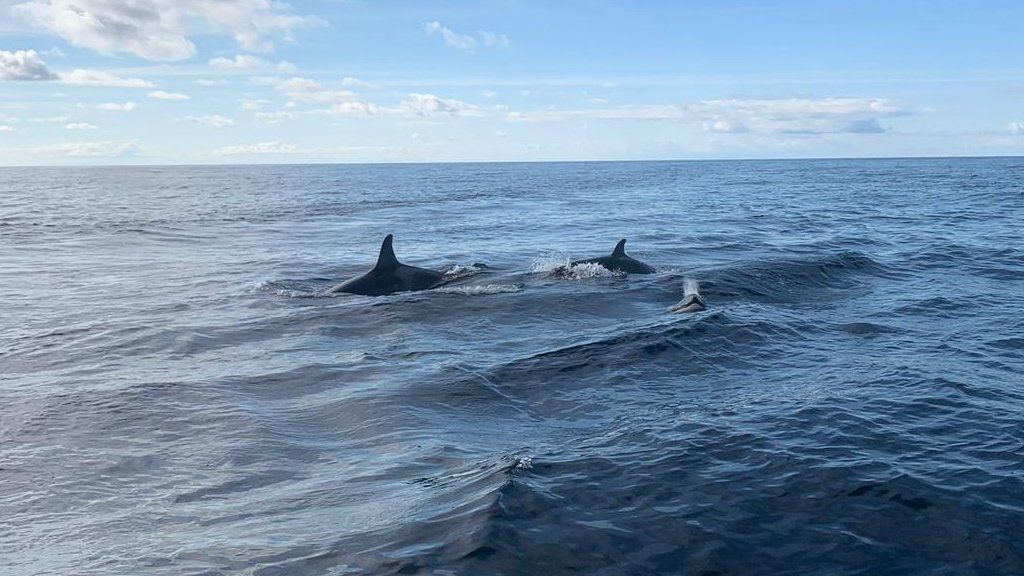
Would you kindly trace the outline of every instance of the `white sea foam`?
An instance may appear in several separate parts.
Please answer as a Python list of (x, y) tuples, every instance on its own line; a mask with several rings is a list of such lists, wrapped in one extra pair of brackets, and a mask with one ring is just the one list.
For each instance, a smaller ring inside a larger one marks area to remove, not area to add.
[(262, 280), (255, 283), (252, 287), (252, 292), (268, 292), (276, 296), (291, 298), (305, 298), (316, 297), (317, 293), (285, 287), (276, 282), (269, 280)]
[(520, 456), (515, 458), (515, 462), (511, 469), (513, 471), (529, 470), (532, 469), (532, 458), (529, 456)]
[(570, 262), (570, 257), (566, 254), (552, 252), (544, 255), (533, 261), (531, 271), (535, 273), (548, 272), (552, 272), (560, 268), (569, 266)]
[(563, 278), (576, 280), (599, 277), (613, 276), (615, 273), (596, 263), (583, 263), (572, 265), (568, 255), (559, 253), (551, 253), (541, 257), (533, 262), (532, 272), (537, 273), (549, 272), (554, 273)]
[(524, 289), (524, 285), (520, 284), (489, 284), (485, 285), (478, 285), (460, 286), (444, 287), (436, 289), (437, 292), (471, 295), (487, 295), (509, 293), (516, 293), (520, 292)]
[(474, 273), (479, 271), (478, 267), (472, 266), (465, 266), (456, 264), (443, 271), (445, 276), (459, 276), (465, 274), (469, 274)]
[(593, 263), (581, 263), (574, 265), (568, 265), (561, 269), (560, 273), (564, 278), (576, 280), (600, 277), (615, 276), (615, 273), (599, 264)]

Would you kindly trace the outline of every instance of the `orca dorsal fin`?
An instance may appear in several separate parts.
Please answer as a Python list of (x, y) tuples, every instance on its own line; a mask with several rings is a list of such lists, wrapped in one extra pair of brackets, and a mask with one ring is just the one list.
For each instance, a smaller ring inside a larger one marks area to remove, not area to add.
[(626, 239), (621, 239), (616, 245), (612, 253), (612, 257), (622, 257), (626, 256), (625, 248)]
[(377, 262), (374, 269), (377, 270), (385, 270), (394, 268), (400, 265), (395, 255), (392, 244), (393, 237), (390, 233), (383, 240)]

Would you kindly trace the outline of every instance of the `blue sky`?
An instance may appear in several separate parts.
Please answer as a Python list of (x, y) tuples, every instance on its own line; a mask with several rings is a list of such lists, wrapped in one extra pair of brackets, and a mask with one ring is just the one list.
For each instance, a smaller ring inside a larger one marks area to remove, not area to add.
[(317, 0), (288, 4), (253, 0), (0, 0), (0, 165), (572, 160), (1001, 155), (1024, 154), (1024, 1), (703, 1), (421, 1)]

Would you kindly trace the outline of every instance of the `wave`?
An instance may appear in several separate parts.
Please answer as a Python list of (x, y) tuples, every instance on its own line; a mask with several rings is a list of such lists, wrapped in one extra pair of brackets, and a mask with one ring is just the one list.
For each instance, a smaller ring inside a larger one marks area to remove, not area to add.
[(660, 386), (667, 376), (673, 381), (686, 376), (715, 374), (725, 370), (745, 369), (787, 355), (794, 345), (812, 340), (824, 330), (796, 318), (789, 323), (746, 319), (722, 312), (711, 311), (705, 314), (681, 316), (667, 315), (672, 321), (640, 325), (622, 324), (584, 341), (544, 350), (488, 366), (447, 365), (428, 380), (402, 395), (417, 406), (447, 411), (482, 408), (494, 417), (538, 419), (551, 417), (572, 404), (566, 398), (584, 389), (597, 389), (613, 386), (618, 379), (628, 377), (628, 382), (644, 382), (646, 386)]
[[(502, 513), (501, 499), (514, 485), (514, 477), (532, 468), (532, 458), (521, 454), (506, 454), (479, 460), (446, 458), (436, 465), (442, 469), (434, 474), (413, 479), (391, 489), (404, 494), (406, 498), (399, 503), (392, 497), (372, 507), (373, 516), (363, 525), (346, 522), (349, 531), (329, 544), (292, 550), (283, 557), (269, 558), (256, 573), (266, 576), (333, 572), (332, 568), (376, 574), (408, 574), (426, 572), (432, 567), (448, 565), (469, 559), (483, 559), (491, 554), (488, 544), (495, 521)], [(365, 493), (360, 492), (360, 497), (340, 504), (341, 509), (352, 508), (363, 514)], [(400, 512), (401, 517), (388, 519), (386, 514)], [(423, 545), (427, 538), (431, 544)]]
[(744, 300), (771, 303), (798, 303), (807, 301), (847, 297), (849, 292), (861, 291), (867, 287), (871, 278), (883, 276), (890, 272), (888, 268), (862, 253), (849, 251), (827, 256), (817, 256), (801, 259), (787, 259), (740, 263), (734, 266), (707, 270), (699, 274), (702, 290), (702, 294), (716, 300)]

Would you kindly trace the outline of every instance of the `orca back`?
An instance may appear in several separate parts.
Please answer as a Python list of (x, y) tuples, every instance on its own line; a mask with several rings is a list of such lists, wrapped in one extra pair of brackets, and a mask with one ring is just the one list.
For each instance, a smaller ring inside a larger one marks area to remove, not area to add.
[(571, 265), (595, 263), (613, 272), (620, 272), (630, 274), (649, 274), (657, 272), (654, 268), (644, 263), (629, 256), (625, 252), (625, 247), (626, 239), (620, 239), (610, 255), (601, 257), (593, 258), (572, 262)]
[(379, 296), (399, 292), (425, 290), (431, 288), (442, 279), (443, 274), (436, 271), (403, 264), (397, 260), (393, 248), (393, 237), (390, 233), (384, 238), (374, 269), (340, 284), (330, 289), (330, 293), (349, 293), (370, 296)]

